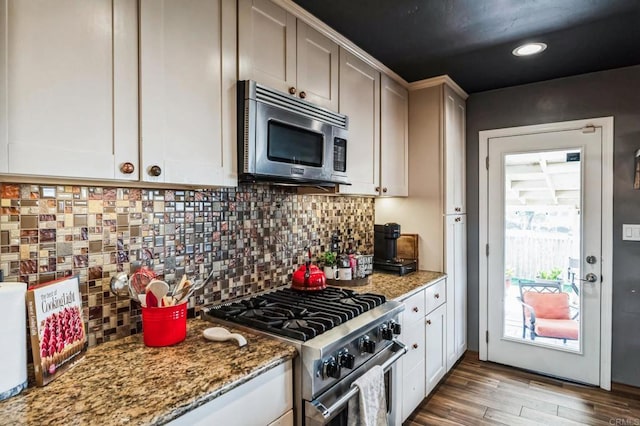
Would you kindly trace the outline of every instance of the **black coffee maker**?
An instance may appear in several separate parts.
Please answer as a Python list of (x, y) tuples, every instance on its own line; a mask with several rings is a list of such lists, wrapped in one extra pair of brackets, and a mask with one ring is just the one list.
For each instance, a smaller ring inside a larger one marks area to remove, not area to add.
[(395, 223), (387, 223), (383, 225), (374, 224), (374, 269), (380, 271), (392, 272), (397, 273), (401, 276), (416, 270), (416, 261), (411, 259), (406, 260), (397, 258), (397, 240), (401, 234), (401, 229), (399, 224)]

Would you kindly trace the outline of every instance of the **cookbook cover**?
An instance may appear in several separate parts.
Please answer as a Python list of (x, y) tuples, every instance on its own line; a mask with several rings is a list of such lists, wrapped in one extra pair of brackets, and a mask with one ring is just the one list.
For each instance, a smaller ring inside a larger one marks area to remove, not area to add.
[(79, 287), (79, 276), (74, 276), (30, 287), (27, 292), (27, 307), (36, 381), (38, 386), (44, 386), (67, 369), (82, 356), (86, 348), (86, 335), (82, 318), (82, 302)]

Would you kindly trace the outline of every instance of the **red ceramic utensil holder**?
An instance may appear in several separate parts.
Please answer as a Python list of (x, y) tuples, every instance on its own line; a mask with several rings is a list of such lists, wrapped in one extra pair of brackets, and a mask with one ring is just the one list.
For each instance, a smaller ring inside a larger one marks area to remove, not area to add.
[(186, 335), (187, 303), (183, 303), (179, 305), (167, 307), (142, 307), (143, 340), (146, 346), (155, 347), (159, 347), (168, 346), (179, 343), (185, 339)]

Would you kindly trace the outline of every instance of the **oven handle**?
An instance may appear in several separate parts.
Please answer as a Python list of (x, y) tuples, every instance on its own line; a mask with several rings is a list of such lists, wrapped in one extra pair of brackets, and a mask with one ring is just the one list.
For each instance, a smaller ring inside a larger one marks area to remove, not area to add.
[[(317, 411), (321, 414), (324, 419), (329, 419), (338, 411), (353, 397), (359, 392), (359, 388), (353, 384), (349, 391), (342, 396), (334, 403), (330, 407), (326, 407), (321, 403), (317, 401), (312, 402), (312, 404)], [(385, 373), (392, 367), (394, 363), (407, 353), (408, 349), (406, 345), (394, 339), (394, 343), (401, 347), (394, 355), (381, 365), (382, 368)]]

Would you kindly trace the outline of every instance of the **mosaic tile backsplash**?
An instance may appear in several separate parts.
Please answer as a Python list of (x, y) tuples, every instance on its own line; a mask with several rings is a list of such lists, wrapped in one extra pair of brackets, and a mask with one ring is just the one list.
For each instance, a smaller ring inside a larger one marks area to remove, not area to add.
[(90, 346), (141, 331), (141, 313), (138, 303), (114, 295), (109, 291), (110, 277), (121, 270), (130, 273), (145, 264), (170, 283), (186, 274), (192, 280), (202, 280), (213, 270), (215, 279), (191, 298), (189, 307), (196, 311), (205, 306), (288, 284), (292, 273), (302, 260), (304, 247), (309, 246), (315, 256), (327, 248), (333, 233), (338, 232), (342, 241), (349, 241), (362, 253), (373, 253), (374, 200), (370, 198), (311, 195), (297, 195), (293, 188), (252, 185), (212, 190), (183, 190), (17, 184), (1, 183), (0, 189), (0, 269), (4, 269), (5, 281), (21, 281), (34, 284), (76, 274), (80, 277), (82, 299)]

